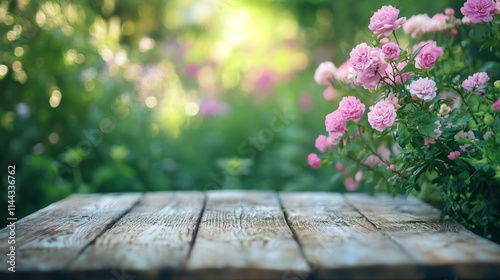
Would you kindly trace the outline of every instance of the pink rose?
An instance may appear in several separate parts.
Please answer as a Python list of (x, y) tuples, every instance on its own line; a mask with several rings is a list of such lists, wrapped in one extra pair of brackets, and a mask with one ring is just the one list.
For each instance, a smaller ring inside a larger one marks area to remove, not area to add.
[(444, 10), (446, 15), (452, 17), (454, 17), (455, 13), (454, 9), (452, 8), (445, 8), (445, 10)]
[(352, 68), (356, 71), (363, 71), (369, 67), (371, 63), (370, 57), (371, 55), (371, 47), (369, 47), (366, 43), (362, 43), (355, 46), (350, 53), (350, 62), (352, 66)]
[(319, 135), (316, 140), (315, 142), (315, 146), (320, 152), (324, 153), (328, 151), (337, 147), (338, 145), (338, 141), (333, 140), (331, 137), (328, 137), (324, 135)]
[(426, 14), (420, 14), (418, 15), (412, 16), (403, 26), (403, 31), (407, 34), (411, 34), (411, 37), (415, 38), (419, 38), (424, 32), (424, 27), (427, 22), (431, 20), (431, 18)]
[(384, 37), (379, 40), (380, 45), (384, 45), (390, 42), (390, 40), (386, 37)]
[(361, 170), (358, 170), (355, 175), (354, 178), (347, 178), (344, 182), (346, 189), (350, 191), (354, 191), (358, 189), (363, 174)]
[(336, 70), (336, 69), (335, 65), (331, 62), (327, 61), (320, 64), (317, 68), (314, 75), (314, 79), (316, 83), (321, 84), (330, 85), (330, 82), (334, 77)]
[(366, 45), (366, 43), (361, 43), (352, 50), (350, 54), (350, 60), (352, 64), (352, 68), (355, 72), (356, 78), (354, 82), (358, 85), (360, 85), (367, 89), (374, 89), (379, 83), (383, 75), (385, 75), (385, 70), (387, 67), (387, 62), (385, 62), (383, 53), (380, 48), (372, 48)]
[(466, 16), (465, 15), (462, 19), (462, 23), (468, 26), (472, 26), (475, 24)]
[(482, 88), (489, 80), (489, 76), (484, 72), (477, 72), (462, 82), (462, 87), (467, 90), (470, 91), (475, 91), (473, 90), (480, 88), (476, 92), (477, 95), (481, 95), (485, 92), (484, 88)]
[(374, 34), (378, 34), (380, 38), (381, 37), (385, 36), (385, 37), (389, 36), (392, 32), (400, 27), (405, 23), (406, 19), (407, 18), (403, 17), (398, 19), (399, 14), (399, 10), (395, 7), (388, 5), (390, 6), (384, 6), (374, 13), (370, 20), (370, 23), (368, 27)]
[(394, 93), (390, 92), (386, 98), (384, 99), (386, 102), (390, 102), (394, 107), (396, 110), (400, 108), (402, 106), (399, 103), (399, 95)]
[(391, 60), (396, 60), (399, 58), (400, 50), (399, 46), (395, 43), (393, 42), (391, 42), (386, 44), (382, 47), (382, 51), (385, 56), (386, 59)]
[(422, 47), (421, 51), (420, 52), (426, 51), (430, 51), (434, 52), (437, 57), (439, 57), (443, 55), (444, 53), (443, 49), (440, 47), (436, 45), (438, 44), (434, 41), (430, 40), (426, 41), (423, 41), (412, 47), (412, 52), (416, 52), (418, 49)]
[(336, 91), (335, 88), (330, 85), (323, 91), (323, 98), (328, 101), (330, 101), (334, 99), (336, 95)]
[[(382, 77), (381, 78), (381, 74), (375, 71), (369, 72), (371, 71), (367, 71), (359, 73), (358, 73), (356, 77), (355, 84), (359, 85), (366, 89), (375, 89), (380, 82)], [(382, 72), (384, 76), (385, 73), (384, 71), (379, 71)]]
[(473, 23), (491, 22), (493, 20), (493, 16), (496, 12), (495, 4), (493, 0), (467, 0), (464, 5), (460, 10), (464, 16), (466, 16)]
[(329, 145), (328, 142), (327, 137), (323, 135), (319, 135), (315, 141), (315, 146), (319, 151), (323, 153), (326, 152)]
[(348, 97), (343, 97), (339, 104), (338, 112), (339, 111), (340, 111), (343, 117), (347, 120), (352, 120), (356, 122), (360, 121), (361, 117), (365, 110), (365, 106), (364, 104), (360, 102), (360, 100), (353, 96), (346, 96)]
[(344, 184), (347, 190), (349, 191), (353, 191), (357, 190), (359, 186), (359, 182), (357, 182), (352, 178), (347, 178), (344, 182)]
[(448, 17), (441, 13), (437, 13), (439, 14), (434, 15), (431, 19), (424, 24), (423, 29), (424, 33), (431, 33), (442, 32), (446, 31), (448, 27), (447, 23)]
[(460, 158), (461, 153), (458, 151), (453, 151), (447, 156), (450, 160), (454, 160), (458, 158), (459, 156)]
[(328, 131), (330, 136), (334, 139), (338, 138), (342, 136), (346, 130), (346, 120), (342, 114), (339, 110), (337, 110), (325, 116), (325, 126), (327, 133)]
[(382, 100), (375, 104), (375, 105), (370, 107), (370, 112), (368, 112), (368, 120), (371, 126), (375, 129), (381, 132), (385, 130), (393, 125), (396, 119), (396, 111), (393, 104), (384, 100)]
[(429, 101), (433, 99), (436, 95), (437, 87), (436, 88), (436, 83), (432, 80), (428, 78), (419, 78), (419, 79), (412, 82), (407, 88), (410, 92), (411, 95), (421, 99), (425, 101)]
[(496, 102), (492, 104), (492, 106), (495, 110), (499, 110), (500, 112), (500, 97)]
[(412, 51), (415, 52), (420, 48), (421, 48), (416, 58), (416, 66), (420, 68), (429, 69), (433, 67), (436, 62), (437, 58), (441, 57), (445, 53), (441, 47), (438, 47), (435, 41), (430, 40), (428, 41), (424, 41), (412, 47)]
[(363, 174), (364, 173), (360, 170), (359, 169), (356, 173), (354, 178), (356, 182), (360, 182), (362, 178)]
[(308, 155), (308, 162), (311, 167), (316, 169), (320, 167), (321, 160), (318, 156), (317, 154), (312, 153)]
[(417, 64), (416, 66), (428, 70), (432, 68), (435, 64), (437, 59), (436, 54), (435, 52), (431, 51), (421, 51), (417, 56), (416, 60)]
[(344, 166), (342, 162), (337, 162), (335, 166), (336, 170), (338, 171), (342, 171), (344, 168)]

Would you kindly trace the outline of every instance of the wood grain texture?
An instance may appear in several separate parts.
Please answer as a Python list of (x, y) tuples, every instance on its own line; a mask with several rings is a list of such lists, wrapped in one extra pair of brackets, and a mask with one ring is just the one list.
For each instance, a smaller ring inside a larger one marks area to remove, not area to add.
[[(142, 277), (147, 273), (151, 276), (156, 275), (159, 270), (170, 268), (183, 268), (187, 259), (196, 226), (204, 205), (204, 194), (200, 192), (159, 192), (146, 194), (139, 204), (117, 222), (81, 254), (76, 261), (69, 266), (69, 270), (106, 270), (126, 268), (128, 270), (142, 270)], [(133, 271), (130, 275), (138, 275)]]
[(414, 259), (413, 263), (419, 272), (425, 276), (434, 275), (445, 277), (487, 278), (500, 277), (500, 245), (475, 235), (451, 219), (439, 221), (440, 212), (428, 205), (412, 197), (404, 198), (399, 197), (393, 198), (388, 195), (382, 195), (372, 196), (364, 194), (347, 194), (345, 199), (368, 219), (385, 235), (393, 240)]
[[(238, 278), (249, 279), (281, 279), (284, 273), (291, 271), (307, 271), (309, 268), (286, 222), (276, 194), (270, 191), (212, 191), (207, 193), (207, 202), (193, 249), (187, 264), (188, 277), (194, 279), (233, 279)], [(249, 273), (253, 277), (248, 277)]]
[(413, 197), (406, 198), (383, 195), (320, 193), (277, 193), (270, 191), (225, 190), (207, 192), (170, 192), (118, 194), (74, 195), (34, 213), (16, 223), (16, 274), (7, 274), (6, 260), (8, 228), (0, 229), (0, 279), (243, 279), (279, 279), (286, 280), (325, 279), (351, 279), (500, 278), (500, 246), (473, 234), (452, 220), (441, 221), (439, 211)]
[(309, 193), (283, 193), (279, 195), (286, 213), (289, 224), (297, 236), (308, 261), (315, 272), (316, 278), (323, 279), (350, 279), (357, 278), (361, 279), (374, 278), (386, 279), (390, 278), (399, 279), (403, 272), (406, 277), (415, 276), (415, 272), (411, 264), (413, 259), (395, 243), (384, 235), (356, 210), (345, 202), (342, 194), (313, 192)]
[[(48, 206), (21, 220), (16, 223), (16, 272), (29, 271), (52, 271), (65, 269), (71, 260), (75, 258), (83, 248), (89, 244), (135, 204), (140, 198), (141, 194), (137, 193), (127, 194), (106, 194), (74, 195)], [(3, 252), (7, 252), (8, 247), (7, 240), (9, 233), (8, 227), (0, 230), (0, 253), (1, 251), (0, 271), (7, 271), (7, 256)]]

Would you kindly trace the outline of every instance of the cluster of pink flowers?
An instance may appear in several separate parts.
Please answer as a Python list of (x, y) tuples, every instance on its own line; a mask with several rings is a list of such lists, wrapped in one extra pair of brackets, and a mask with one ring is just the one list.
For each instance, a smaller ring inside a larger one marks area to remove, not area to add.
[(443, 13), (436, 14), (432, 17), (430, 17), (426, 14), (421, 14), (413, 16), (409, 19), (406, 22), (403, 26), (403, 31), (407, 34), (414, 38), (420, 38), (421, 35), (426, 34), (441, 32), (442, 33), (448, 33), (452, 35), (458, 34), (457, 26), (462, 22), (456, 19), (454, 10), (451, 8), (446, 8), (443, 15)]
[(353, 178), (350, 177), (345, 180), (344, 183), (345, 186), (348, 191), (354, 191), (358, 189), (361, 181), (362, 177), (363, 174), (361, 170), (358, 170)]
[(343, 98), (339, 104), (339, 108), (326, 116), (325, 119), (325, 126), (326, 130), (333, 139), (336, 139), (340, 137), (345, 133), (347, 121), (350, 120), (356, 122), (360, 121), (361, 117), (365, 110), (365, 105), (358, 99), (352, 96), (348, 96)]
[(385, 75), (388, 64), (385, 60), (383, 51), (379, 48), (374, 48), (369, 46), (365, 43), (361, 43), (351, 50), (350, 55), (350, 59), (352, 66), (352, 68), (355, 73), (355, 83), (362, 86), (367, 89), (373, 89), (377, 86), (384, 75)]
[[(395, 31), (402, 26), (403, 31), (415, 39), (426, 33), (445, 32), (453, 36), (458, 34), (458, 27), (463, 22), (455, 17), (455, 10), (448, 8), (432, 17), (425, 14), (413, 16), (407, 21), (405, 17), (399, 17), (399, 10), (392, 6), (384, 6), (372, 15), (368, 28), (378, 37), (379, 47), (361, 43), (354, 47), (349, 54), (349, 58), (339, 69), (331, 62), (321, 63), (314, 74), (314, 80), (319, 84), (328, 85), (323, 94), (326, 100), (334, 100), (336, 93), (334, 86), (336, 82), (350, 83), (370, 90), (381, 89), (381, 99), (368, 109), (367, 120), (372, 129), (381, 132), (389, 130), (394, 135), (403, 150), (409, 146), (403, 143), (410, 140), (418, 144), (422, 139), (427, 148), (432, 148), (431, 144), (446, 144), (450, 129), (465, 129), (466, 125), (453, 124), (459, 112), (454, 110), (461, 106), (460, 98), (464, 98), (462, 91), (455, 87), (455, 77), (450, 87), (446, 76), (430, 75), (441, 71), (429, 71), (435, 67), (443, 65), (450, 61), (438, 62), (445, 52), (434, 40), (420, 41), (406, 50), (400, 47)], [(367, 129), (365, 123), (357, 124), (357, 135), (348, 122), (360, 122), (366, 109), (366, 105), (354, 96), (347, 96), (342, 98), (337, 109), (325, 116), (325, 129), (328, 134), (318, 136), (315, 143), (317, 150), (322, 153), (338, 150), (341, 156), (343, 151), (339, 148), (362, 135)], [(387, 171), (398, 173), (404, 172), (405, 168), (398, 162), (391, 163), (391, 159), (399, 153), (398, 149), (379, 148), (376, 152), (364, 136), (361, 141), (368, 146), (361, 154), (361, 159), (356, 158), (355, 162), (367, 168), (385, 166)], [(492, 21), (493, 15), (500, 12), (500, 0), (496, 3), (492, 0), (467, 0), (461, 10), (463, 14), (472, 24)], [(476, 151), (470, 141), (479, 142), (471, 130), (466, 132), (462, 130), (454, 136), (453, 148), (446, 147), (447, 152), (441, 156), (455, 161), (465, 154), (469, 156)], [(469, 93), (484, 94), (490, 77), (484, 72), (478, 72), (464, 79), (460, 86)], [(359, 186), (363, 172), (349, 173), (340, 161), (335, 166), (338, 171), (353, 177), (348, 178), (343, 182), (348, 190), (356, 190)], [(317, 154), (313, 153), (308, 156), (309, 165), (317, 169), (323, 162)], [(486, 140), (494, 134), (491, 129), (485, 133), (477, 132)], [(492, 110), (500, 110), (500, 97), (492, 106)], [(425, 110), (421, 118), (415, 117), (420, 109)], [(477, 97), (490, 99), (491, 92), (487, 92), (486, 97)], [(420, 125), (419, 120), (432, 120)], [(450, 88), (450, 91), (438, 91), (442, 88)], [(394, 35), (395, 43), (388, 37)], [(488, 112), (490, 116), (499, 112)], [(346, 132), (349, 127), (349, 137)]]
[(319, 135), (316, 140), (315, 142), (315, 146), (319, 151), (323, 153), (328, 152), (328, 151), (337, 147), (339, 142), (338, 139), (333, 139), (332, 137), (323, 135)]
[(314, 79), (317, 84), (322, 84), (327, 86), (323, 93), (324, 99), (330, 101), (334, 99), (336, 95), (336, 91), (332, 84), (336, 80), (342, 82), (347, 82), (349, 73), (349, 69), (351, 66), (350, 60), (345, 61), (338, 69), (333, 62), (327, 61), (320, 64), (317, 68), (314, 74)]
[(462, 82), (462, 87), (468, 91), (472, 91), (477, 90), (475, 94), (479, 95), (483, 94), (485, 91), (484, 87), (485, 85), (489, 80), (489, 76), (484, 72), (477, 72)]

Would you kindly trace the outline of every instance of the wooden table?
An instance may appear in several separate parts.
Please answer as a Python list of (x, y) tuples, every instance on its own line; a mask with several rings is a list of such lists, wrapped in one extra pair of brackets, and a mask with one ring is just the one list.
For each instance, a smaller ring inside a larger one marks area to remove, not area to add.
[(1, 263), (0, 279), (112, 279), (116, 280), (149, 279), (281, 279), (285, 280), (318, 279), (399, 279), (441, 277), (489, 278), (500, 277), (500, 245), (474, 235), (452, 220), (439, 221), (440, 212), (415, 198), (392, 197), (385, 195), (344, 194), (311, 192), (305, 193), (277, 193), (270, 191), (212, 191), (208, 192), (169, 192), (73, 195), (36, 212), (16, 223), (16, 273), (7, 272), (7, 260), (9, 228), (0, 230)]

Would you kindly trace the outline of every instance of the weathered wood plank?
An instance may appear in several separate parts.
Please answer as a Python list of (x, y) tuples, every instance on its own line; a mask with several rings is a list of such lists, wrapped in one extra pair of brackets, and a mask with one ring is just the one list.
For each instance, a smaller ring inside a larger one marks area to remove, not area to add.
[(155, 279), (160, 271), (170, 269), (176, 270), (183, 268), (187, 259), (196, 226), (204, 205), (204, 194), (200, 192), (160, 192), (146, 194), (139, 204), (117, 222), (82, 253), (74, 263), (70, 264), (69, 269), (75, 271), (107, 270), (108, 280), (112, 274), (108, 271), (124, 268), (131, 271), (129, 275), (148, 277)]
[[(183, 279), (357, 279), (445, 278), (500, 278), (500, 246), (473, 234), (451, 220), (439, 221), (440, 212), (412, 197), (394, 199), (387, 195), (372, 196), (361, 194), (307, 193), (276, 193), (269, 191), (214, 191), (207, 194), (204, 208), (204, 194), (197, 192), (166, 192), (142, 194), (119, 194), (75, 195), (47, 207), (19, 221), (16, 225), (16, 274), (7, 274), (6, 254), (1, 255), (0, 274), (1, 279), (140, 279), (170, 279), (179, 277)], [(0, 252), (8, 252), (8, 227), (0, 231)], [(197, 238), (193, 240), (199, 222)]]
[[(16, 251), (16, 271), (47, 271), (62, 270), (66, 268), (70, 261), (77, 257), (82, 250), (133, 206), (141, 197), (141, 193), (131, 193), (129, 194), (106, 194), (74, 195), (48, 206), (21, 220), (16, 223), (16, 237), (15, 241)], [(0, 252), (6, 252), (9, 246), (7, 240), (9, 233), (8, 228), (4, 228), (0, 233)], [(1, 254), (0, 271), (7, 271), (7, 254)]]
[(475, 235), (451, 219), (439, 221), (439, 211), (413, 197), (406, 199), (399, 197), (394, 199), (388, 195), (371, 196), (364, 194), (347, 194), (345, 199), (351, 204), (375, 225), (380, 231), (400, 245), (414, 260), (414, 264), (422, 275), (429, 276), (479, 278), (485, 278), (500, 277), (500, 245)]
[(281, 279), (283, 275), (289, 271), (307, 271), (309, 268), (286, 222), (276, 194), (270, 191), (212, 191), (207, 193), (207, 202), (193, 249), (187, 264), (189, 279)]
[(407, 278), (415, 277), (415, 271), (411, 264), (413, 259), (394, 242), (381, 233), (365, 218), (358, 212), (344, 201), (342, 194), (334, 193), (327, 193), (312, 192), (308, 193), (280, 193), (280, 198), (287, 215), (288, 223), (297, 236), (308, 261), (315, 272), (315, 277), (321, 279), (369, 279), (386, 279), (390, 278), (399, 279), (403, 274)]

